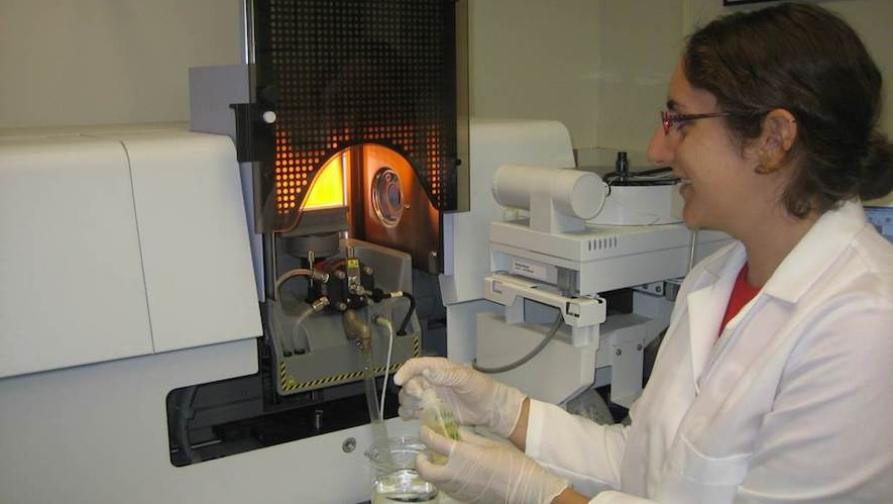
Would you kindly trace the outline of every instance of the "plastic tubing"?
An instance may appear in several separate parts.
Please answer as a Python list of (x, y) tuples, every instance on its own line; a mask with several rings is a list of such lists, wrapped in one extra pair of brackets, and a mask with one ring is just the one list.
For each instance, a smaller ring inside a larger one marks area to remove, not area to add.
[(416, 306), (416, 302), (413, 296), (409, 293), (403, 292), (401, 296), (407, 298), (410, 302), (410, 306), (396, 334), (402, 336), (406, 334), (406, 330), (411, 318), (411, 317), (415, 310)]
[(382, 390), (380, 400), (379, 417), (383, 419), (387, 384), (388, 384), (389, 370), (391, 363), (394, 338), (395, 337), (392, 322), (386, 318), (381, 316), (377, 316), (372, 320), (377, 324), (386, 328), (388, 332), (389, 339)]
[(563, 322), (563, 317), (560, 311), (553, 325), (544, 339), (530, 352), (514, 362), (502, 366), (492, 367), (479, 367), (475, 359), (471, 365), (474, 369), (484, 373), (491, 374), (506, 372), (516, 368), (524, 364), (541, 352), (556, 335)]
[(313, 276), (313, 271), (309, 269), (297, 268), (288, 271), (284, 273), (277, 278), (275, 282), (275, 287), (274, 287), (277, 300), (280, 296), (280, 290), (282, 285), (289, 280), (296, 277), (301, 276), (309, 278)]
[(283, 284), (289, 280), (296, 277), (306, 277), (324, 282), (328, 280), (328, 274), (321, 272), (305, 268), (295, 268), (284, 273), (276, 279), (274, 289), (277, 300), (280, 296), (280, 289)]

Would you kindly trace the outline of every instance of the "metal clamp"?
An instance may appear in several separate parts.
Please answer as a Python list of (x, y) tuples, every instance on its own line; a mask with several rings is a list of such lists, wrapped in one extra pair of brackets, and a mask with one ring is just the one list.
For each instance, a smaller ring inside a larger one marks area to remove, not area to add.
[(504, 306), (506, 322), (511, 324), (524, 322), (524, 300), (527, 299), (560, 309), (565, 323), (571, 326), (573, 345), (586, 344), (598, 340), (598, 326), (606, 320), (606, 304), (603, 298), (586, 296), (580, 297), (569, 297), (556, 292), (555, 286), (505, 274), (495, 274), (485, 278), (484, 298)]

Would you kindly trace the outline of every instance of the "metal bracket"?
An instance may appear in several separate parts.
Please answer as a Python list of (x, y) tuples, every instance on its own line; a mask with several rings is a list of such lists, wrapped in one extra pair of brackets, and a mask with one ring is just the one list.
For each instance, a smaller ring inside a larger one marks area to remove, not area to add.
[(484, 278), (484, 298), (504, 306), (506, 323), (515, 324), (524, 322), (524, 300), (527, 299), (557, 308), (561, 311), (564, 320), (571, 328), (572, 344), (576, 346), (588, 344), (597, 341), (599, 334), (599, 325), (606, 320), (606, 304), (603, 298), (586, 296), (580, 297), (568, 297), (556, 292), (554, 286), (504, 274), (495, 274)]
[(645, 284), (632, 288), (636, 291), (655, 296), (662, 296), (673, 303), (675, 300), (684, 278), (674, 278), (667, 280)]
[(639, 332), (635, 331), (631, 333), (620, 332), (612, 334), (608, 348), (611, 358), (611, 401), (624, 407), (629, 408), (634, 400), (640, 395), (642, 389), (643, 363), (642, 353), (644, 348), (644, 340)]

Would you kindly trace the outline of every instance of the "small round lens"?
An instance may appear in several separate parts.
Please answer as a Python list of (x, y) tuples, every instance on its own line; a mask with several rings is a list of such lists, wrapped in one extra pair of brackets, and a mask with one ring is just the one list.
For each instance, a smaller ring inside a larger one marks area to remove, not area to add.
[(373, 178), (371, 189), (371, 196), (373, 211), (381, 223), (388, 227), (393, 227), (397, 225), (402, 215), (404, 209), (403, 202), (403, 194), (398, 174), (392, 168), (384, 166), (380, 168)]

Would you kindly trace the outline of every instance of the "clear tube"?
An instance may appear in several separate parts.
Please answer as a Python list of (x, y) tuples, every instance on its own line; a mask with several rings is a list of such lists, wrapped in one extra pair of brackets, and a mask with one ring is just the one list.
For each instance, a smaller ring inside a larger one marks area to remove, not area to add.
[[(422, 423), (436, 433), (453, 440), (460, 440), (458, 425), (452, 412), (440, 399), (432, 387), (423, 391), (421, 399), (422, 414), (421, 417)], [(431, 457), (432, 462), (438, 464), (446, 464), (447, 457), (432, 452)]]
[(364, 363), (364, 377), (367, 406), (370, 418), (370, 426), (372, 430), (373, 444), (377, 447), (382, 455), (383, 459), (382, 463), (387, 466), (393, 466), (388, 447), (388, 437), (387, 428), (382, 419), (379, 413), (371, 346), (368, 350), (362, 351)]
[(386, 392), (387, 388), (393, 350), (394, 336), (394, 331), (390, 320), (378, 315), (372, 320), (377, 324), (387, 329), (388, 333), (388, 347), (386, 359), (382, 390), (380, 401), (379, 414), (380, 418), (384, 419), (384, 413)]
[(371, 350), (363, 351), (364, 369), (364, 377), (367, 405), (371, 423), (383, 420), (379, 413), (377, 392), (375, 384), (375, 377), (373, 367), (372, 353)]

